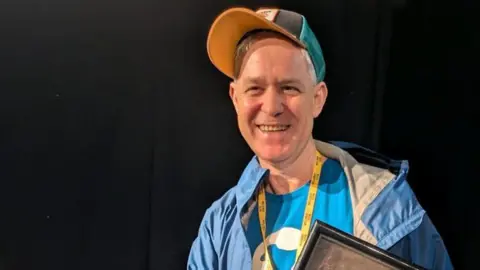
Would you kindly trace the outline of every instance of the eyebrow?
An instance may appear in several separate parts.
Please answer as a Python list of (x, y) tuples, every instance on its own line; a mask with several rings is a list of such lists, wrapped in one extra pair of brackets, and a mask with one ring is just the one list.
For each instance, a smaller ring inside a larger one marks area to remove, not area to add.
[[(286, 78), (288, 79), (283, 79), (279, 81), (278, 81), (275, 83), (279, 85), (292, 84), (299, 84), (303, 86), (303, 85), (300, 80), (293, 78)], [(265, 83), (265, 79), (261, 77), (247, 77), (246, 80), (247, 83), (259, 84), (263, 84)]]
[(303, 85), (300, 80), (292, 78), (287, 78), (289, 79), (284, 79), (279, 81), (278, 84), (282, 85), (289, 84), (298, 84)]
[(264, 84), (265, 80), (261, 77), (248, 77), (244, 80), (248, 83), (253, 84)]

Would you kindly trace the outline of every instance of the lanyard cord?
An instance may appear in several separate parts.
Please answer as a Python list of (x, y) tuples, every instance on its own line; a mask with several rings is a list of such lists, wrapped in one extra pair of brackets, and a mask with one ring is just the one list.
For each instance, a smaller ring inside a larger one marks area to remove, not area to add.
[[(318, 187), (320, 176), (320, 172), (323, 165), (324, 160), (319, 152), (317, 150), (316, 155), (316, 160), (311, 180), (311, 184), (309, 190), (307, 201), (305, 208), (302, 224), (301, 231), (301, 236), (299, 246), (296, 251), (295, 264), (304, 246), (310, 229), (310, 228)], [(265, 189), (264, 185), (261, 185), (258, 196), (258, 209), (259, 219), (263, 240), (265, 251), (265, 257), (266, 269), (271, 270), (273, 269), (272, 262), (268, 251), (268, 247), (266, 241), (266, 208)]]

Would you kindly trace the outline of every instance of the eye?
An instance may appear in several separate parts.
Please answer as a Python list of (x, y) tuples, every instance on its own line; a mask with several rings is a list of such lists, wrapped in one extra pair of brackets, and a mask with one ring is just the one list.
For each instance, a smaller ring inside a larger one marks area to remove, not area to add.
[(289, 93), (298, 93), (301, 91), (296, 87), (288, 85), (284, 86), (283, 85), (282, 90)]
[(247, 88), (245, 92), (251, 94), (256, 94), (261, 92), (262, 90), (262, 88), (258, 86), (251, 86)]

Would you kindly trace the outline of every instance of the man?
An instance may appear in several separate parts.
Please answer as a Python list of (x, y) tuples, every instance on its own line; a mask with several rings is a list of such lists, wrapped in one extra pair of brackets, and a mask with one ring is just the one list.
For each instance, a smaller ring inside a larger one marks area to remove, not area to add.
[[(324, 81), (325, 65), (320, 45), (303, 16), (292, 11), (272, 9), (251, 10), (242, 8), (232, 8), (222, 13), (211, 26), (207, 43), (208, 54), (213, 64), (232, 80), (229, 91), (237, 115), (239, 130), (255, 155), (245, 169), (237, 185), (228, 191), (207, 210), (201, 223), (198, 236), (192, 244), (187, 269), (292, 269), (305, 242), (304, 238), (314, 220), (319, 220), (428, 269), (451, 269), (452, 265), (441, 238), (429, 218), (416, 199), (406, 180), (408, 162), (388, 160), (366, 149), (347, 143), (332, 144), (312, 139), (313, 120), (320, 115), (329, 91)], [(361, 161), (354, 155), (360, 151), (363, 157)]]

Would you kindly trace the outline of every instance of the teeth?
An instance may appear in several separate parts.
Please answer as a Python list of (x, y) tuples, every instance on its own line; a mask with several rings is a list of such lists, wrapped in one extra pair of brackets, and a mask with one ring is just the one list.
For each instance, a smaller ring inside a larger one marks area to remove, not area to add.
[(266, 132), (283, 131), (287, 129), (288, 127), (288, 125), (259, 125), (260, 130)]

